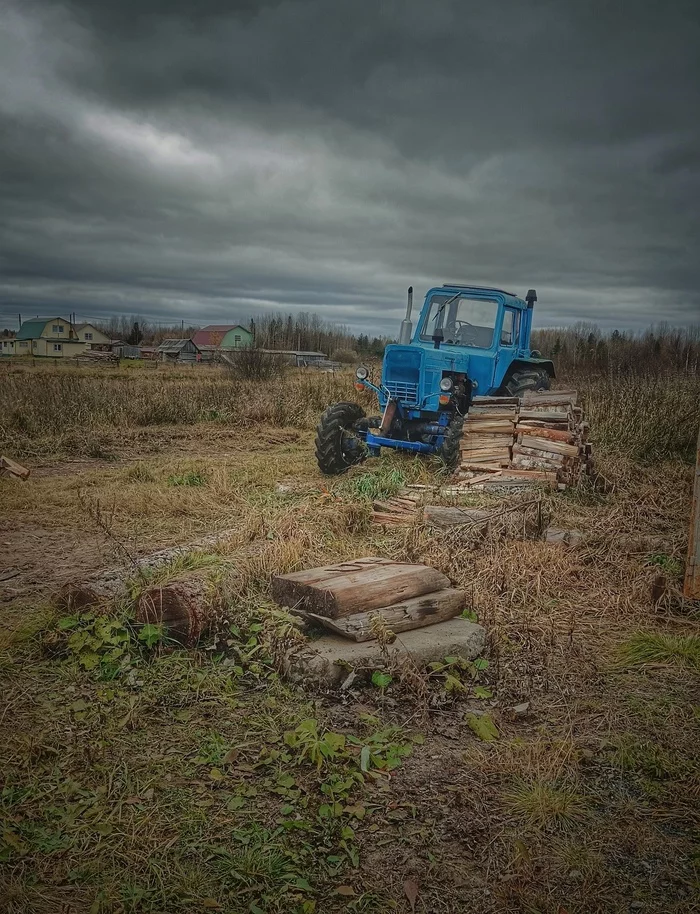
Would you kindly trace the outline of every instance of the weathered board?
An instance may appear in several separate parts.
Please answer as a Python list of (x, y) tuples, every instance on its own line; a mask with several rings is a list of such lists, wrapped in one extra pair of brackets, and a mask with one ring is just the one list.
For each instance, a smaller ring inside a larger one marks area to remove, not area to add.
[(406, 631), (442, 622), (459, 615), (465, 607), (466, 596), (464, 591), (451, 588), (442, 590), (399, 602), (393, 605), (366, 612), (352, 614), (342, 618), (332, 620), (314, 613), (305, 613), (306, 616), (312, 618), (331, 631), (359, 642), (371, 640), (375, 637), (373, 626), (374, 620), (379, 620), (384, 627), (397, 634)]
[(385, 559), (369, 558), (283, 575), (274, 575), (272, 579), (272, 597), (280, 605), (306, 610), (333, 619), (382, 608), (416, 597), (450, 587), (450, 580), (437, 570), (424, 565), (392, 562)]

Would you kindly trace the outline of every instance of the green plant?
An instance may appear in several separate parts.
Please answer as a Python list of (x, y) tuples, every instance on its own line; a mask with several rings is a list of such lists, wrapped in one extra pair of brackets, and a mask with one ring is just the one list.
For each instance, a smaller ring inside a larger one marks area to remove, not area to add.
[(338, 491), (350, 497), (369, 501), (382, 500), (397, 494), (404, 486), (406, 482), (404, 474), (399, 470), (382, 466), (372, 473), (367, 472), (345, 479), (338, 487)]
[(585, 818), (587, 811), (583, 798), (567, 785), (560, 786), (533, 780), (518, 779), (512, 789), (504, 794), (504, 801), (508, 809), (517, 817), (538, 828), (568, 828), (581, 821)]
[(176, 475), (172, 475), (168, 477), (168, 485), (175, 486), (187, 486), (196, 487), (206, 485), (207, 481), (205, 476), (198, 471), (187, 471), (182, 474)]
[(619, 646), (619, 664), (626, 667), (635, 667), (647, 664), (669, 664), (688, 667), (695, 669), (700, 669), (700, 635), (676, 635), (663, 633), (643, 632), (637, 632)]
[(295, 752), (297, 765), (309, 760), (319, 770), (330, 760), (336, 758), (344, 753), (346, 740), (344, 735), (327, 731), (322, 734), (319, 730), (318, 720), (313, 719), (305, 719), (295, 729), (284, 732), (284, 743)]
[(650, 565), (658, 567), (668, 574), (676, 576), (681, 575), (683, 571), (683, 567), (680, 561), (677, 559), (662, 553), (657, 553), (650, 556), (648, 561)]

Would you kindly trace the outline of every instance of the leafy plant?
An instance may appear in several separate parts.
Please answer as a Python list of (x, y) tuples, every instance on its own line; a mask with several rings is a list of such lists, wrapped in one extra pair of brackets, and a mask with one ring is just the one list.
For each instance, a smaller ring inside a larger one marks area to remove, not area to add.
[(466, 721), (469, 727), (478, 738), (486, 742), (491, 742), (497, 740), (500, 735), (498, 730), (492, 718), (487, 714), (478, 714), (471, 713), (466, 716)]
[(381, 689), (382, 690), (386, 689), (392, 681), (392, 675), (378, 670), (373, 673), (371, 678), (372, 684)]
[(319, 771), (329, 760), (336, 758), (344, 753), (346, 741), (345, 736), (328, 731), (324, 733), (319, 732), (318, 721), (311, 718), (303, 721), (293, 730), (284, 732), (284, 741), (286, 745), (295, 751), (297, 764), (300, 764), (307, 760), (314, 764)]

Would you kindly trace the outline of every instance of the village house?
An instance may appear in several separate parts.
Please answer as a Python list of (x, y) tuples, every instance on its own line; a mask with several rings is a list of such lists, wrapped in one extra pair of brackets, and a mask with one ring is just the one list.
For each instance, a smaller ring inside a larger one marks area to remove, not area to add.
[(78, 338), (75, 328), (70, 322), (60, 317), (53, 318), (36, 318), (23, 322), (14, 340), (4, 340), (0, 351), (5, 355), (63, 358), (68, 357), (75, 357), (85, 350), (85, 341)]
[(209, 325), (197, 331), (192, 338), (192, 341), (201, 353), (201, 358), (208, 361), (214, 359), (218, 353), (249, 347), (253, 345), (253, 334), (240, 324), (232, 325)]
[(85, 348), (89, 350), (110, 351), (112, 341), (109, 336), (90, 323), (77, 324), (75, 329), (78, 339), (83, 340), (86, 344)]

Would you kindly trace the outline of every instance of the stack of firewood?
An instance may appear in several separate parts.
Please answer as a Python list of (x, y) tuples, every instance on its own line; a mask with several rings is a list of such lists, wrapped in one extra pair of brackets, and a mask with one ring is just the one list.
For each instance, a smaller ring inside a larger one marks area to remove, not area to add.
[(483, 465), (494, 466), (509, 466), (519, 403), (518, 397), (481, 397), (475, 400), (466, 417), (461, 444), (462, 461), (464, 465), (478, 469)]
[(591, 446), (588, 442), (588, 424), (583, 421), (583, 410), (577, 404), (576, 390), (539, 392), (526, 394), (522, 401), (517, 421), (512, 465), (521, 469), (533, 469), (554, 472), (558, 482), (570, 485), (576, 485), (582, 472), (591, 473), (593, 469)]
[(582, 472), (593, 473), (593, 460), (588, 435), (588, 426), (583, 420), (582, 408), (577, 405), (576, 390), (529, 392), (521, 399), (514, 397), (475, 397), (465, 422), (462, 443), (462, 461), (457, 478), (468, 486), (475, 483), (486, 488), (491, 483), (502, 486), (544, 482), (562, 487), (576, 484)]

